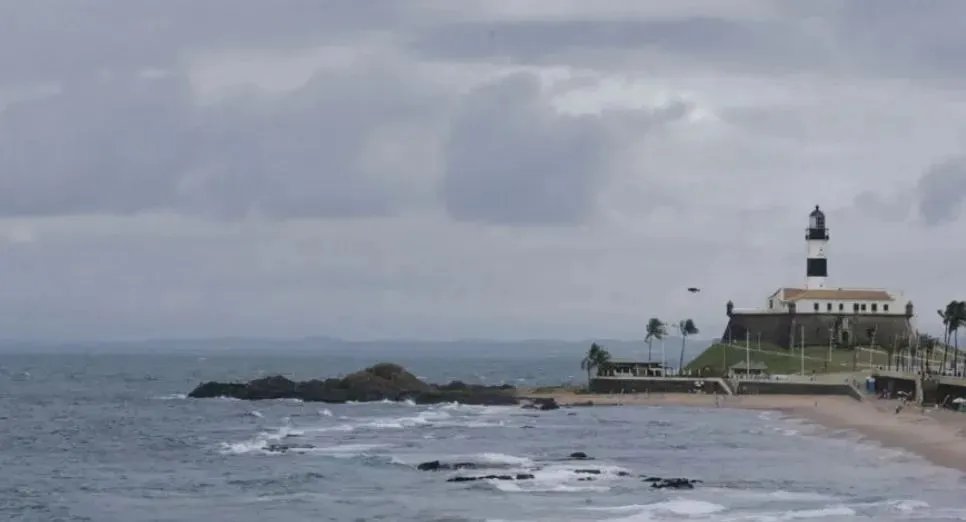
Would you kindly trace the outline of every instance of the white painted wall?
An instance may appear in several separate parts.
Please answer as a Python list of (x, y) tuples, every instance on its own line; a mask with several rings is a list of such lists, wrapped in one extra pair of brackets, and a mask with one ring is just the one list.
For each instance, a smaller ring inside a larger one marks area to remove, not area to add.
[[(905, 316), (905, 299), (899, 299), (876, 301), (862, 300), (858, 301), (838, 300), (803, 300), (796, 301), (796, 314), (812, 314), (816, 313), (825, 314), (829, 313), (850, 315), (855, 314), (871, 314)], [(755, 311), (759, 312), (788, 313), (788, 303), (779, 300), (778, 295), (770, 298), (761, 309), (743, 309), (747, 312)], [(854, 310), (855, 304), (859, 307), (858, 311)], [(819, 308), (815, 310), (816, 302)], [(831, 310), (827, 307), (831, 303)], [(864, 304), (865, 310), (861, 309)], [(843, 306), (841, 311), (839, 305)], [(873, 310), (873, 303), (876, 308)]]
[[(801, 314), (821, 313), (864, 314), (904, 315), (905, 311), (905, 304), (894, 300), (878, 301), (862, 300), (858, 301), (836, 300), (808, 300), (804, 299), (796, 302), (796, 313)], [(859, 308), (858, 312), (854, 309), (857, 304)], [(817, 303), (819, 310), (814, 310)], [(829, 304), (831, 304), (831, 310), (827, 309)], [(861, 309), (864, 305), (865, 309)]]
[(807, 258), (827, 259), (828, 249), (828, 240), (806, 240), (807, 244)]

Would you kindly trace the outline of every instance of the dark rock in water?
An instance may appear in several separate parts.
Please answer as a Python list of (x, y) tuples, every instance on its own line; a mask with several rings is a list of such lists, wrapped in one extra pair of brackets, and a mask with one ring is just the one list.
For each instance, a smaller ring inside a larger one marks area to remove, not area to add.
[(399, 365), (388, 363), (381, 363), (341, 378), (331, 378), (323, 380), (293, 381), (283, 376), (273, 376), (253, 380), (247, 383), (224, 383), (212, 381), (200, 384), (188, 396), (194, 398), (229, 397), (245, 400), (298, 399), (315, 402), (342, 403), (349, 401), (363, 402), (385, 400), (399, 401), (408, 400), (421, 404), (431, 404), (447, 402), (480, 405), (514, 405), (518, 403), (513, 387), (508, 385), (492, 386), (470, 385), (456, 381), (440, 386), (425, 383)]
[[(700, 480), (684, 478), (667, 478), (644, 475), (638, 475), (643, 482), (650, 483), (650, 487), (654, 489), (694, 489), (696, 484), (702, 483)], [(416, 469), (423, 471), (433, 471), (492, 468), (492, 465), (481, 464), (470, 462), (444, 462), (436, 460), (420, 463)], [(470, 482), (486, 480), (527, 480), (536, 478), (529, 472), (517, 472), (512, 475), (509, 471), (499, 474), (493, 474), (469, 476), (457, 476), (449, 478), (446, 482)], [(586, 482), (598, 480), (600, 476), (611, 474), (599, 468), (588, 468), (572, 469), (577, 481)], [(593, 460), (585, 452), (575, 452), (570, 454), (568, 460)], [(635, 476), (629, 472), (621, 470), (614, 473), (617, 477), (630, 477)]]
[(664, 478), (666, 479), (650, 480), (646, 480), (652, 482), (651, 488), (664, 489), (664, 488), (675, 489), (694, 489), (695, 484), (702, 482), (699, 480), (695, 480), (684, 478)]
[(577, 402), (568, 404), (568, 407), (590, 407), (594, 406), (594, 402), (590, 400), (586, 400), (588, 401)]
[(569, 459), (580, 460), (593, 460), (593, 458), (588, 456), (586, 453), (582, 452), (573, 452), (575, 453), (571, 453), (568, 457)]
[(310, 444), (280, 444), (276, 443), (274, 444), (270, 444), (265, 447), (265, 451), (276, 453), (284, 453), (290, 450), (299, 449), (311, 449), (315, 447)]
[(467, 482), (479, 480), (481, 479), (478, 477), (472, 477), (456, 476), (458, 477), (453, 477), (447, 480), (447, 482)]
[(417, 469), (421, 471), (459, 470), (462, 469), (475, 469), (479, 466), (476, 463), (468, 462), (444, 463), (438, 460), (434, 461), (431, 461), (418, 464)]
[(484, 480), (524, 480), (533, 479), (535, 475), (523, 473), (519, 473), (514, 475), (504, 474), (498, 475), (472, 476), (458, 476), (447, 479), (447, 482), (470, 482)]
[(545, 411), (554, 410), (561, 408), (554, 398), (536, 398), (538, 399), (533, 399), (528, 403), (523, 405), (523, 408), (528, 409), (533, 409)]

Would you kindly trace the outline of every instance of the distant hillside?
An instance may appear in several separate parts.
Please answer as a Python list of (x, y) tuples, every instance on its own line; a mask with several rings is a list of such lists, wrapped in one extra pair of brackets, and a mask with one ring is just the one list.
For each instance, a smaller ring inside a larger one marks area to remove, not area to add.
[[(889, 356), (885, 350), (879, 348), (871, 349), (860, 347), (855, 351), (849, 350), (829, 350), (827, 346), (806, 346), (804, 357), (805, 373), (839, 372), (865, 369), (872, 367), (890, 367)], [(769, 374), (796, 374), (801, 372), (802, 362), (802, 354), (800, 350), (789, 350), (771, 345), (762, 345), (760, 349), (752, 344), (747, 354), (752, 362), (761, 362), (768, 366)], [(709, 368), (717, 374), (721, 369), (746, 360), (745, 346), (735, 345), (715, 344), (710, 346), (687, 364), (684, 369), (695, 371), (704, 368)], [(930, 365), (934, 368), (941, 367), (943, 351), (940, 346), (932, 354)], [(949, 350), (948, 365), (954, 359), (955, 351)]]

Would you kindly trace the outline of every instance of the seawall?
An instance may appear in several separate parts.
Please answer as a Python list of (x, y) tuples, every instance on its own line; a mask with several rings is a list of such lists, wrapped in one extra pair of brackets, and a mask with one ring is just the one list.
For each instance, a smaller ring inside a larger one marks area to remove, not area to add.
[(749, 380), (728, 382), (719, 378), (633, 377), (618, 378), (614, 377), (598, 377), (591, 380), (589, 388), (591, 393), (601, 394), (662, 393), (695, 393), (733, 395), (804, 395), (827, 396), (831, 395), (846, 396), (862, 401), (863, 396), (860, 390), (847, 383), (773, 381), (769, 380)]
[(726, 342), (744, 343), (747, 337), (752, 343), (761, 343), (775, 345), (786, 349), (792, 346), (800, 346), (803, 342), (807, 346), (828, 346), (830, 331), (841, 331), (843, 344), (854, 345), (869, 345), (872, 340), (867, 332), (871, 329), (876, 328), (875, 341), (877, 345), (890, 345), (900, 339), (908, 338), (913, 332), (908, 318), (900, 315), (867, 314), (847, 315), (816, 313), (800, 314), (757, 312), (735, 312), (730, 313), (728, 323), (721, 338)]
[(859, 401), (863, 399), (862, 393), (849, 383), (842, 383), (798, 382), (745, 380), (738, 382), (735, 388), (737, 395), (808, 395), (825, 396), (829, 395), (848, 396)]
[(652, 377), (629, 377), (625, 378), (613, 377), (598, 377), (591, 379), (589, 388), (592, 393), (603, 394), (636, 393), (699, 393), (732, 395), (731, 390), (723, 380), (716, 378)]
[(874, 374), (875, 379), (875, 389), (877, 393), (887, 392), (894, 397), (896, 393), (902, 391), (915, 398), (916, 402), (928, 406), (939, 404), (952, 408), (951, 399), (966, 398), (966, 379), (958, 377), (929, 375), (920, 381), (918, 374), (906, 372), (889, 372), (881, 371)]

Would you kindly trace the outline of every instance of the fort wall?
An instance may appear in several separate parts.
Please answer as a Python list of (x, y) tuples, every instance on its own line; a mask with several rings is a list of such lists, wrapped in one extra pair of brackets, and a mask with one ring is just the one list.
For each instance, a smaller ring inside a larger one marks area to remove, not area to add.
[(873, 341), (867, 331), (875, 329), (875, 345), (887, 346), (913, 336), (914, 332), (909, 318), (904, 316), (881, 314), (866, 314), (852, 315), (812, 313), (803, 314), (735, 311), (730, 314), (728, 323), (721, 338), (723, 342), (744, 343), (747, 337), (752, 344), (760, 343), (787, 348), (803, 344), (807, 346), (828, 345), (830, 341), (830, 332), (833, 337), (838, 336), (839, 343), (845, 345), (868, 345)]

